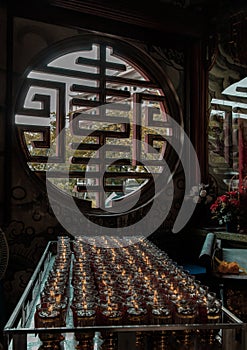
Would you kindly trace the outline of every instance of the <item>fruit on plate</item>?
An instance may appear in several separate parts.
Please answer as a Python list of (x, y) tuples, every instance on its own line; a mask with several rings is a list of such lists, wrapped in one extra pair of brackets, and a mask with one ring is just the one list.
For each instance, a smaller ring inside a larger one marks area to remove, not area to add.
[(240, 267), (238, 263), (237, 262), (233, 262), (221, 261), (218, 266), (217, 269), (217, 271), (223, 274), (238, 274), (240, 271)]

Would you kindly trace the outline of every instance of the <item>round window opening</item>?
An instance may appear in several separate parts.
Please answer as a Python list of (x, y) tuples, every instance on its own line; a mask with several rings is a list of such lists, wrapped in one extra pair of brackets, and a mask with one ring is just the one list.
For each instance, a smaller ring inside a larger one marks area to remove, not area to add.
[(179, 123), (181, 118), (175, 95), (160, 69), (147, 54), (126, 43), (96, 38), (84, 39), (71, 41), (47, 51), (38, 64), (33, 65), (25, 79), (19, 94), (15, 111), (15, 122), (27, 165), (30, 171), (45, 183), (48, 172), (50, 184), (65, 195), (72, 195), (93, 208), (105, 209), (113, 207), (116, 202), (127, 198), (140, 191), (147, 198), (146, 188), (150, 188), (150, 182), (163, 171), (160, 160), (165, 158), (172, 170), (177, 163), (175, 155), (171, 157), (172, 151), (168, 140), (175, 135), (167, 116), (172, 113)]

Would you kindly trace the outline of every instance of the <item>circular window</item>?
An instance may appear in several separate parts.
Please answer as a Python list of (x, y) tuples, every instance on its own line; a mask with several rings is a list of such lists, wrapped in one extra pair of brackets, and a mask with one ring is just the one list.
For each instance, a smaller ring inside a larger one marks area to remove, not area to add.
[(179, 105), (173, 89), (159, 66), (143, 51), (127, 43), (97, 36), (83, 36), (64, 41), (51, 48), (40, 55), (38, 63), (33, 65), (25, 78), (18, 97), (15, 112), (15, 121), (28, 169), (40, 179), (44, 181), (49, 171), (49, 182), (62, 193), (71, 195), (89, 204), (90, 208), (99, 208), (104, 210), (113, 206), (118, 201), (131, 196), (137, 192), (141, 192), (145, 201), (149, 200), (146, 188), (152, 197), (153, 192), (149, 191), (154, 177), (162, 172), (160, 160), (165, 158), (172, 172), (175, 168), (178, 157), (168, 142), (176, 135), (168, 117), (170, 114), (180, 125), (182, 117)]

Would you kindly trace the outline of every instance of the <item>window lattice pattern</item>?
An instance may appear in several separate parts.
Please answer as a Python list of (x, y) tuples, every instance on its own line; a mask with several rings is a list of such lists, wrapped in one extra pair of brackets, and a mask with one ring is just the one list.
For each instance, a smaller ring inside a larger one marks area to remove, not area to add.
[[(95, 207), (105, 207), (113, 193), (122, 196), (145, 185), (152, 176), (161, 172), (159, 163), (160, 157), (164, 158), (167, 147), (167, 141), (173, 134), (167, 118), (168, 111), (166, 97), (159, 84), (152, 79), (147, 72), (127, 60), (125, 54), (121, 54), (112, 47), (100, 42), (92, 45), (82, 46), (78, 51), (72, 51), (62, 55), (46, 64), (36, 66), (29, 74), (22, 88), (15, 111), (15, 120), (28, 165), (30, 169), (41, 177), (49, 170), (50, 181), (62, 190), (69, 192), (84, 199), (90, 199)], [(69, 182), (67, 178), (67, 167), (69, 167)]]

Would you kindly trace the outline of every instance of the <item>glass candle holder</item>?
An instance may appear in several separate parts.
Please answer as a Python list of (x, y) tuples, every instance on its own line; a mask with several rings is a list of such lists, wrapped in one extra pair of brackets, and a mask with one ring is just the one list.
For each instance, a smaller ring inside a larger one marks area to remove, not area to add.
[[(83, 309), (74, 309), (73, 312), (73, 318), (74, 326), (77, 327), (87, 327), (94, 326), (96, 322), (96, 314), (95, 310)], [(92, 331), (81, 331), (79, 332), (75, 332), (75, 340), (79, 342), (77, 346), (76, 345), (76, 349), (91, 349), (92, 347), (94, 332)]]
[(148, 315), (147, 310), (141, 307), (136, 308), (132, 307), (127, 309), (127, 320), (129, 324), (137, 324), (135, 325), (143, 324), (147, 323), (148, 319), (147, 317)]
[(65, 296), (64, 292), (51, 290), (43, 290), (43, 292), (41, 294), (41, 302), (47, 302), (47, 301), (52, 303), (55, 302), (59, 302), (65, 299), (66, 296)]
[[(137, 308), (128, 308), (127, 311), (127, 322), (128, 324), (139, 325), (147, 324), (148, 322), (148, 313), (146, 309), (139, 307)], [(144, 347), (145, 339), (144, 341), (145, 336), (143, 332), (138, 331), (134, 333), (136, 338), (135, 345), (136, 349), (140, 350), (144, 349)]]
[[(212, 324), (221, 322), (222, 312), (222, 304), (220, 300), (216, 299), (215, 298), (214, 302), (210, 301), (210, 302), (211, 303), (206, 305), (206, 322), (210, 324), (211, 323)], [(220, 330), (214, 329), (208, 329), (206, 330), (201, 330), (199, 331), (200, 339), (201, 343), (207, 345), (205, 346), (213, 347), (215, 342), (217, 342), (217, 338), (216, 337), (219, 331)]]
[(150, 321), (153, 324), (171, 324), (172, 322), (172, 313), (171, 306), (170, 306), (166, 305), (168, 306), (164, 306), (157, 308), (155, 308), (151, 310)]
[[(171, 324), (173, 320), (172, 319), (172, 310), (170, 305), (165, 305), (165, 306), (158, 308), (152, 309), (152, 311), (150, 317), (150, 323), (153, 324), (157, 325), (164, 324)], [(152, 333), (152, 348), (155, 349), (165, 349), (163, 350), (169, 349), (168, 342), (169, 344), (169, 339), (171, 335), (171, 331), (161, 330), (163, 331), (156, 331)]]
[(96, 312), (95, 310), (83, 309), (75, 309), (73, 313), (73, 318), (75, 327), (78, 327), (91, 326), (95, 325), (96, 317)]
[(56, 303), (54, 303), (54, 310), (57, 310), (60, 314), (61, 322), (61, 326), (64, 327), (66, 326), (66, 320), (68, 307), (67, 303), (60, 301), (62, 302)]
[[(109, 308), (105, 310), (101, 310), (101, 318), (100, 322), (104, 325), (110, 326), (119, 325), (123, 324), (123, 312), (120, 310), (113, 310)], [(102, 349), (105, 350), (114, 350), (118, 348), (118, 337), (116, 332), (112, 332), (110, 329), (102, 332), (103, 337), (105, 340)]]
[(206, 296), (207, 302), (207, 304), (209, 308), (215, 304), (216, 298), (216, 293), (214, 292), (208, 292)]
[(175, 311), (175, 323), (180, 324), (185, 324), (183, 323), (189, 324), (193, 323), (195, 321), (197, 314), (197, 306), (196, 302), (186, 299), (188, 300), (185, 299), (181, 300), (176, 304)]
[(210, 304), (208, 304), (207, 311), (207, 317), (208, 323), (216, 323), (220, 322), (222, 313), (222, 303), (219, 299), (215, 299), (214, 302), (210, 302)]
[[(194, 324), (197, 316), (197, 304), (195, 301), (187, 299), (182, 299), (176, 304), (175, 311), (175, 323), (180, 324)], [(183, 347), (188, 347), (193, 346), (194, 335), (194, 331), (192, 330), (185, 329), (185, 330), (176, 332), (176, 340), (178, 344), (182, 344)]]
[(107, 310), (102, 310), (102, 320), (104, 325), (119, 325), (123, 323), (123, 312), (120, 310), (114, 309), (116, 310), (109, 309), (105, 309)]
[(58, 310), (54, 310), (53, 308), (45, 307), (41, 307), (39, 304), (36, 308), (35, 319), (35, 327), (38, 328), (47, 328), (58, 327), (61, 325), (60, 322), (60, 314)]
[[(60, 312), (50, 307), (42, 307), (39, 305), (37, 305), (35, 314), (34, 319), (35, 327), (38, 328), (49, 328), (60, 327), (61, 323)], [(52, 349), (56, 350), (60, 349), (60, 342), (65, 339), (64, 338), (60, 333), (54, 333), (50, 331), (50, 333), (47, 329), (47, 333), (41, 333), (40, 332), (39, 337), (42, 342), (41, 350), (42, 349)]]
[(91, 310), (95, 310), (97, 309), (97, 305), (94, 301), (88, 302), (87, 302), (84, 300), (80, 300), (79, 302), (73, 299), (72, 302), (71, 307), (72, 311), (79, 310), (85, 310), (89, 309)]

